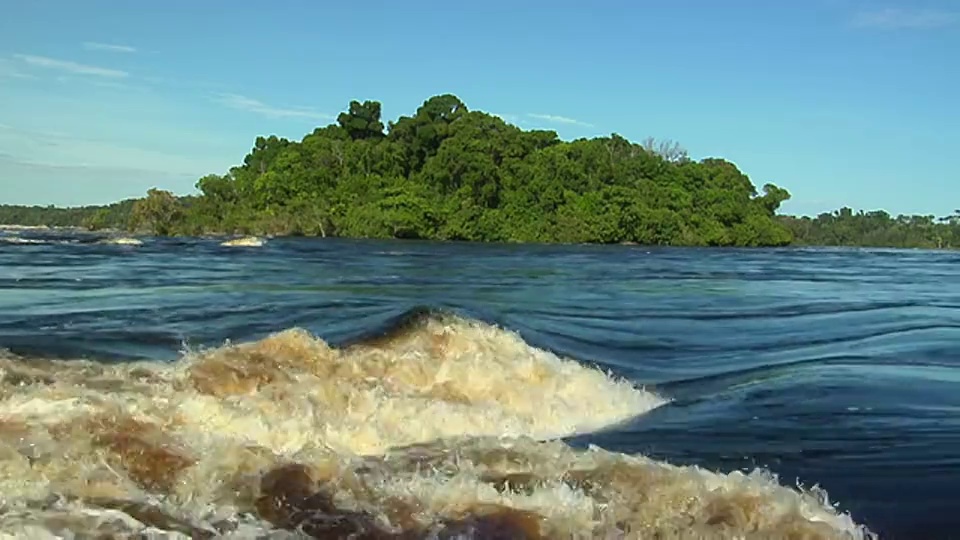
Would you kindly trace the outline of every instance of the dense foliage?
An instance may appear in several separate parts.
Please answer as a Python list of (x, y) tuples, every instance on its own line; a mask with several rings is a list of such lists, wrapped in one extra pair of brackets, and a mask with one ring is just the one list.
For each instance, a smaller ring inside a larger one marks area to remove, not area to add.
[(0, 205), (0, 225), (44, 226), (51, 227), (82, 227), (90, 229), (102, 229), (107, 228), (118, 229), (127, 228), (131, 213), (137, 199), (129, 199), (104, 206), (100, 205), (64, 208), (47, 206)]
[(779, 216), (780, 221), (791, 231), (797, 245), (927, 248), (960, 248), (960, 210), (955, 211), (954, 215), (937, 218), (931, 215), (919, 216), (902, 216), (893, 217), (884, 211), (856, 212), (846, 207), (831, 213), (823, 213), (815, 218), (786, 216)]
[[(791, 243), (856, 244), (866, 235), (861, 226), (843, 226), (865, 214), (830, 214), (813, 219), (776, 216), (776, 210), (791, 195), (784, 189), (767, 183), (759, 194), (750, 180), (734, 164), (715, 157), (693, 162), (676, 143), (647, 140), (637, 145), (617, 135), (564, 142), (553, 131), (524, 131), (490, 114), (469, 110), (455, 95), (442, 95), (429, 98), (414, 114), (383, 125), (380, 102), (352, 102), (335, 123), (315, 130), (298, 142), (276, 137), (259, 137), (243, 162), (224, 175), (208, 175), (197, 181), (198, 196), (180, 197), (152, 188), (144, 198), (106, 206), (73, 209), (0, 207), (0, 223), (74, 225), (92, 228), (128, 228), (162, 235), (228, 233), (521, 242), (634, 243), (657, 245), (752, 246), (785, 245)], [(920, 218), (886, 218), (902, 232), (869, 237), (885, 245), (951, 245), (946, 238), (920, 234)], [(933, 227), (951, 227), (946, 221)]]
[[(782, 245), (791, 241), (788, 231), (774, 219), (775, 208), (790, 195), (772, 184), (759, 196), (750, 180), (732, 164), (717, 158), (694, 162), (673, 150), (666, 157), (618, 136), (562, 142), (553, 131), (524, 131), (484, 112), (470, 111), (455, 95), (440, 95), (427, 100), (415, 113), (383, 126), (378, 101), (352, 102), (336, 123), (316, 130), (298, 143), (274, 136), (258, 138), (243, 163), (223, 175), (208, 175), (196, 184), (201, 194), (188, 207), (174, 208), (157, 193), (143, 201), (140, 214), (155, 217), (156, 232), (191, 234), (215, 232), (518, 242), (574, 242), (706, 245)], [(145, 208), (150, 205), (164, 216)]]
[(383, 126), (379, 102), (352, 102), (333, 124), (317, 129), (298, 143), (274, 136), (258, 138), (243, 163), (223, 175), (207, 175), (196, 184), (200, 194), (187, 202), (155, 189), (133, 206), (130, 224), (161, 234), (243, 233), (518, 242), (627, 242), (688, 245), (783, 245), (790, 241), (789, 231), (774, 219), (775, 210), (790, 194), (770, 184), (761, 195), (736, 166), (719, 158), (693, 162), (672, 144), (649, 148), (618, 136), (562, 142), (553, 131), (524, 131), (484, 112), (470, 111), (456, 96), (440, 95), (427, 100), (414, 114)]

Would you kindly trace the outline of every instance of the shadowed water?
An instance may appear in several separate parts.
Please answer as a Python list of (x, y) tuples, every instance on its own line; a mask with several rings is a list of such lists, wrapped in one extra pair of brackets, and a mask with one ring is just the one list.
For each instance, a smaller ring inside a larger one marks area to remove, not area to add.
[(328, 240), (272, 239), (261, 247), (226, 247), (213, 240), (145, 240), (141, 246), (103, 243), (101, 237), (49, 231), (7, 231), (0, 240), (0, 345), (10, 352), (0, 363), (0, 532), (22, 537), (76, 529), (116, 535), (151, 527), (196, 538), (297, 529), (319, 538), (355, 533), (368, 538), (540, 537), (663, 538), (862, 538), (861, 523), (884, 538), (957, 538), (960, 473), (960, 253), (841, 249), (727, 250), (581, 246), (498, 246)]

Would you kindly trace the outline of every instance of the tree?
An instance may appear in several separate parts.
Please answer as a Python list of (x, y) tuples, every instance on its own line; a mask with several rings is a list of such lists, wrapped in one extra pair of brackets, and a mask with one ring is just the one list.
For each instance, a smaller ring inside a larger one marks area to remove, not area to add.
[(688, 151), (677, 142), (668, 139), (659, 141), (652, 137), (648, 137), (641, 142), (641, 146), (649, 152), (659, 156), (669, 162), (677, 163), (682, 162), (689, 161)]
[(151, 187), (145, 198), (139, 200), (135, 203), (131, 212), (131, 228), (135, 229), (144, 225), (156, 235), (166, 235), (170, 233), (174, 224), (182, 216), (182, 209), (180, 201), (170, 192)]
[(783, 202), (787, 201), (791, 198), (791, 194), (787, 190), (770, 183), (763, 185), (763, 190), (764, 194), (759, 198), (761, 203), (771, 215), (775, 214)]
[(100, 230), (108, 226), (109, 216), (109, 210), (106, 208), (100, 208), (82, 220), (83, 226), (91, 231), (95, 231)]
[(367, 101), (361, 102), (354, 100), (350, 102), (348, 112), (343, 112), (338, 115), (337, 121), (341, 128), (346, 131), (352, 140), (379, 138), (383, 137), (384, 126), (381, 120), (381, 103), (376, 101)]
[(268, 137), (257, 137), (253, 148), (244, 159), (244, 167), (252, 171), (257, 174), (264, 174), (275, 156), (286, 147), (291, 144), (291, 141), (272, 135)]

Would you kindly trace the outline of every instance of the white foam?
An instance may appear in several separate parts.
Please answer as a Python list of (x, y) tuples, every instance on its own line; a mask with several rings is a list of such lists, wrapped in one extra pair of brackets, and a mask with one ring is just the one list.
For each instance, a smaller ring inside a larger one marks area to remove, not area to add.
[[(764, 472), (723, 474), (600, 450), (576, 451), (552, 438), (601, 428), (641, 415), (668, 402), (654, 392), (527, 345), (517, 335), (485, 324), (453, 318), (433, 319), (381, 340), (338, 351), (300, 329), (283, 332), (257, 342), (191, 353), (177, 362), (104, 365), (86, 361), (28, 363), (0, 358), (0, 375), (19, 384), (0, 384), (0, 506), (12, 510), (0, 516), (0, 531), (16, 535), (56, 535), (64, 523), (91, 534), (111, 528), (134, 534), (212, 530), (213, 524), (229, 518), (239, 527), (223, 536), (238, 538), (273, 527), (258, 517), (257, 499), (270, 496), (260, 485), (264, 473), (288, 463), (304, 464), (319, 490), (327, 490), (339, 512), (359, 512), (386, 530), (429, 530), (445, 521), (500, 509), (516, 527), (536, 527), (544, 537), (677, 537), (680, 525), (705, 537), (774, 537), (805, 533), (807, 538), (867, 538), (866, 532), (827, 504), (819, 492), (788, 489)], [(57, 506), (40, 502), (54, 495), (72, 502)], [(153, 513), (144, 513), (129, 504), (149, 505)]]

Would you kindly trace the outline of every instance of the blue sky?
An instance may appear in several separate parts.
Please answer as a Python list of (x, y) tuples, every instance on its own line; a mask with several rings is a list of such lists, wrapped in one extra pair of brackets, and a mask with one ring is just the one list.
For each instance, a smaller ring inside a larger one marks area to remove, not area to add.
[(328, 125), (352, 98), (382, 101), (385, 120), (412, 113), (428, 96), (451, 92), (473, 108), (495, 113), (525, 128), (554, 128), (564, 139), (618, 133), (637, 141), (649, 136), (679, 140), (695, 158), (721, 156), (735, 162), (758, 186), (771, 181), (794, 193), (784, 212), (813, 214), (842, 206), (944, 216), (960, 206), (960, 179), (953, 161), (960, 147), (960, 1), (809, 0), (805, 2), (685, 0), (653, 1), (487, 0), (483, 2), (417, 1), (328, 2), (279, 0), (270, 3), (233, 0), (143, 2), (34, 0), (7, 5), (0, 26), (0, 203), (71, 205), (101, 203), (142, 194), (152, 185), (187, 194), (203, 173), (222, 173), (241, 161), (257, 135), (275, 134), (298, 139), (318, 125)]

